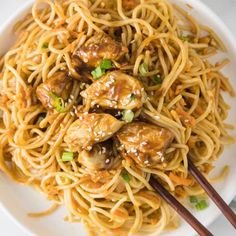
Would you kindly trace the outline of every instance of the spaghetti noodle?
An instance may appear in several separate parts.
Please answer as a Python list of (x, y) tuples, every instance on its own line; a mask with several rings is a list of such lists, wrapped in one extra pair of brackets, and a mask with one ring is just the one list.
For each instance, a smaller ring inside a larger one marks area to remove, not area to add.
[(56, 204), (47, 212), (31, 214), (33, 217), (42, 216), (55, 210), (57, 205), (65, 205), (68, 212), (67, 221), (82, 221), (92, 234), (125, 234), (160, 232), (178, 226), (178, 218), (166, 204), (154, 193), (149, 181), (151, 174), (159, 178), (164, 186), (177, 197), (186, 197), (192, 195), (201, 195), (203, 191), (188, 173), (188, 154), (201, 171), (208, 174), (223, 149), (223, 145), (233, 142), (226, 129), (231, 127), (224, 123), (229, 107), (225, 102), (222, 95), (224, 91), (234, 96), (234, 92), (228, 80), (220, 71), (229, 62), (226, 60), (213, 64), (207, 59), (221, 51), (226, 51), (225, 47), (216, 34), (209, 28), (200, 24), (181, 8), (164, 0), (39, 0), (33, 6), (31, 12), (14, 27), (19, 38), (2, 58), (0, 79), (1, 91), (0, 108), (1, 112), (0, 127), (0, 169), (17, 182), (37, 187), (51, 200)]

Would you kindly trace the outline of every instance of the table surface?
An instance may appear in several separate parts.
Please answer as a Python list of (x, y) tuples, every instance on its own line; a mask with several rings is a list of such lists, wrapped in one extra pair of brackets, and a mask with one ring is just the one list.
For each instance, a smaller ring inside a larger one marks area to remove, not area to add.
[[(220, 16), (221, 18), (234, 34), (236, 38), (236, 29), (235, 25), (236, 17), (236, 0), (201, 0), (204, 2)], [(21, 230), (17, 225), (15, 225), (13, 221), (0, 210), (0, 227), (2, 236), (26, 236), (26, 233)], [(220, 216), (209, 228), (210, 231), (214, 233), (215, 236), (220, 236), (224, 234), (222, 233), (227, 233), (227, 236), (235, 236), (235, 231), (231, 225), (225, 220), (223, 216)], [(4, 22), (12, 13), (24, 3), (27, 1), (25, 0), (8, 0), (6, 1), (1, 1), (0, 6), (0, 24)]]

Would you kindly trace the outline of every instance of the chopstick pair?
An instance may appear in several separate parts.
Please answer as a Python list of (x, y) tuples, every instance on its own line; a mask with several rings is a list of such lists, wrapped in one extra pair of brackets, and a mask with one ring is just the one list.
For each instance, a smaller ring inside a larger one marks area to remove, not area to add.
[[(164, 200), (180, 215), (183, 219), (187, 221), (198, 234), (202, 236), (212, 236), (213, 234), (200, 223), (182, 204), (173, 196), (152, 176), (151, 177), (149, 183)], [(193, 163), (189, 157), (188, 161), (189, 165), (188, 170), (189, 168), (189, 171), (196, 180), (202, 187), (206, 192), (208, 195), (215, 203), (221, 211), (233, 226), (236, 228), (236, 216), (234, 212), (232, 210), (224, 201), (216, 191), (207, 180), (196, 167)]]

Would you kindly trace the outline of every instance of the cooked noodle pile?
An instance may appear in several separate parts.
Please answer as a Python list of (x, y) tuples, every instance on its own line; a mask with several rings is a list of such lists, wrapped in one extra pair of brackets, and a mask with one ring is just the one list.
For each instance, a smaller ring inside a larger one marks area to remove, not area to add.
[[(70, 222), (81, 221), (86, 225), (90, 233), (101, 235), (161, 232), (178, 226), (178, 219), (171, 209), (154, 192), (148, 182), (151, 174), (158, 178), (165, 187), (178, 198), (201, 195), (203, 191), (188, 173), (188, 155), (204, 174), (208, 174), (222, 151), (223, 145), (233, 142), (227, 130), (233, 127), (223, 122), (227, 118), (229, 106), (225, 103), (222, 95), (224, 91), (233, 96), (234, 92), (227, 79), (220, 71), (229, 61), (225, 60), (213, 64), (208, 61), (209, 58), (226, 49), (215, 33), (207, 27), (199, 24), (183, 10), (165, 0), (43, 0), (35, 3), (31, 12), (14, 27), (18, 39), (2, 58), (1, 63), (0, 86), (1, 95), (0, 106), (1, 113), (0, 126), (0, 169), (17, 182), (36, 187), (55, 203), (49, 211), (31, 215), (36, 216), (46, 215), (56, 209), (56, 205), (65, 205), (68, 213), (65, 219)], [(191, 12), (189, 5), (186, 9)]]

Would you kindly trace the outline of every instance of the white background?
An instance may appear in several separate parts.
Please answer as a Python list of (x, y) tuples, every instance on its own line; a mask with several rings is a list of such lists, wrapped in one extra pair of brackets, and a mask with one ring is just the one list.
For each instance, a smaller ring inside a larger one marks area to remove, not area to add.
[[(234, 34), (236, 38), (236, 0), (201, 0), (208, 5), (217, 13), (230, 29)], [(0, 211), (0, 236), (28, 236), (9, 219), (4, 213)], [(27, 1), (25, 0), (0, 0), (0, 25), (18, 8)], [(230, 224), (225, 220), (223, 216), (220, 216), (209, 228), (211, 232), (213, 232), (215, 236), (221, 236), (227, 232), (227, 236), (232, 236), (236, 235), (236, 232)]]

